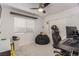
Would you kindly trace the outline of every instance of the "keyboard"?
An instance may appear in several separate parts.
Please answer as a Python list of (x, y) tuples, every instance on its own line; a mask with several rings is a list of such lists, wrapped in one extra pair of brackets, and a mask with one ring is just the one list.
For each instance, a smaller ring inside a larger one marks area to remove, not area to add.
[(64, 42), (63, 43), (63, 44), (69, 46), (74, 47), (76, 47), (74, 46), (79, 47), (79, 43), (78, 45), (79, 41), (79, 40), (76, 40), (70, 39)]

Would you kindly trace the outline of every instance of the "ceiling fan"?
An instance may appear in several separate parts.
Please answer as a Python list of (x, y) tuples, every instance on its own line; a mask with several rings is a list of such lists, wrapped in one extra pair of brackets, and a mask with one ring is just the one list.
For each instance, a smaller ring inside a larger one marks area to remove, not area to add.
[(39, 3), (38, 7), (36, 8), (32, 8), (30, 9), (38, 10), (40, 12), (46, 13), (45, 9), (44, 8), (48, 6), (50, 3)]

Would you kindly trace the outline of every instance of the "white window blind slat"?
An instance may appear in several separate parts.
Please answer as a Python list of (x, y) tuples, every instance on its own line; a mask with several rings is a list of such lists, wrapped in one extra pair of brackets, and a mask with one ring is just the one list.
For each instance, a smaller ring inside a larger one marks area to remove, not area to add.
[(18, 17), (14, 17), (14, 31), (17, 33), (21, 33), (30, 32), (34, 31), (35, 25), (35, 20), (31, 20), (23, 18)]

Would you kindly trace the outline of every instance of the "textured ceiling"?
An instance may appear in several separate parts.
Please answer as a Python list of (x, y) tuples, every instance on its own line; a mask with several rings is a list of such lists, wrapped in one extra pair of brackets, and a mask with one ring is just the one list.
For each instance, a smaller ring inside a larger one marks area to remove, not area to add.
[(66, 10), (77, 6), (79, 5), (76, 3), (52, 3), (54, 4), (50, 4), (46, 9), (47, 13), (46, 15), (49, 15), (58, 13)]

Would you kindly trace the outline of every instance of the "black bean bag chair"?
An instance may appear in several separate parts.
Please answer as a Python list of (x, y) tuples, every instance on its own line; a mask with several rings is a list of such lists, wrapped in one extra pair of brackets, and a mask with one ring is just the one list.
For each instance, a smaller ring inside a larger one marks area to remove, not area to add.
[(50, 41), (48, 36), (46, 35), (41, 35), (39, 34), (35, 39), (35, 43), (37, 44), (44, 45), (49, 43)]

